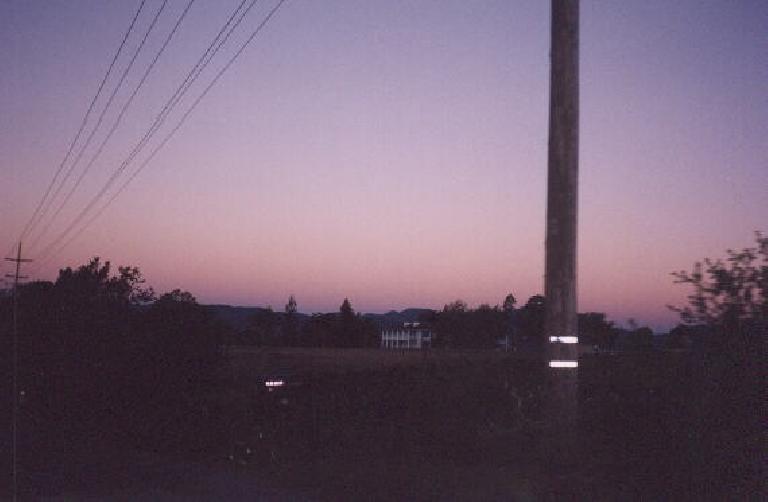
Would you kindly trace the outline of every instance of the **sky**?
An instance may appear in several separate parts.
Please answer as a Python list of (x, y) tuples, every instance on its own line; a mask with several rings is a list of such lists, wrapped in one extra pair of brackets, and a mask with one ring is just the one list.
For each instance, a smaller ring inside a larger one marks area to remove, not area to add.
[[(186, 289), (202, 302), (282, 307), (293, 293), (302, 312), (336, 310), (345, 296), (359, 312), (382, 312), (410, 307), (438, 308), (460, 297), (471, 305), (500, 303), (512, 291), (520, 303), (543, 290), (550, 7), (547, 1), (414, 1), (288, 0), (193, 111), (186, 122), (117, 199), (67, 247), (43, 253), (119, 167), (240, 1), (196, 0), (108, 142), (56, 219), (48, 220), (86, 166), (188, 1), (169, 0), (78, 165), (67, 162), (73, 173), (41, 222), (24, 239), (25, 255), (38, 260), (26, 269), (36, 279), (54, 279), (59, 268), (79, 265), (96, 255), (117, 265), (137, 265), (155, 290)], [(660, 331), (677, 323), (667, 304), (682, 305), (688, 291), (669, 275), (700, 260), (753, 244), (755, 230), (768, 231), (768, 8), (765, 1), (675, 1), (613, 2), (581, 0), (580, 95), (579, 311), (601, 311), (621, 325), (631, 318)], [(10, 250), (47, 189), (139, 5), (139, 1), (7, 1), (0, 3), (0, 171), (4, 196), (0, 200), (0, 250)], [(177, 122), (218, 71), (275, 4), (275, 0), (261, 0), (255, 6), (125, 174), (130, 175)], [(147, 0), (74, 151), (79, 151), (162, 1)]]

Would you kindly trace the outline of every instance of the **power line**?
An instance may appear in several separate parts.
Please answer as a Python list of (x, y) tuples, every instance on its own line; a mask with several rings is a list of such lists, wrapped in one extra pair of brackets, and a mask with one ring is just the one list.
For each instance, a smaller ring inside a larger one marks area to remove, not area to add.
[[(56, 199), (77, 166), (84, 153), (90, 144), (103, 121), (105, 116), (118, 92), (121, 88), (159, 18), (167, 4), (168, 0), (163, 0), (153, 19), (120, 78), (118, 83), (113, 90), (99, 116), (95, 125), (84, 143), (48, 202), (47, 208), (43, 209), (45, 213)], [(128, 106), (124, 106), (113, 129), (105, 138), (92, 160), (86, 167), (67, 195), (55, 211), (42, 230), (29, 246), (33, 249), (65, 206), (84, 178), (93, 163), (100, 153), (116, 127)], [(127, 103), (129, 105), (135, 95), (135, 92)]]
[(63, 159), (60, 163), (49, 185), (30, 218), (25, 225), (19, 237), (19, 241), (23, 239), (32, 229), (36, 225), (39, 220), (38, 216), (61, 172), (63, 168), (70, 156), (85, 127), (91, 112), (120, 54), (144, 6), (146, 0), (141, 0), (139, 7), (132, 19), (130, 24), (98, 88), (96, 93), (93, 97), (74, 138), (71, 142), (67, 151)]
[(210, 90), (229, 68), (276, 13), (286, 0), (280, 0), (226, 64), (217, 74), (206, 88), (190, 107), (177, 124), (163, 140), (151, 153), (139, 167), (120, 187), (112, 196), (90, 219), (55, 252), (44, 257), (40, 260), (44, 262), (60, 252), (72, 242), (103, 213), (149, 163), (181, 127), (192, 112), (203, 98), (207, 95)]
[[(104, 187), (97, 193), (69, 226), (52, 242), (41, 252), (42, 258), (37, 262), (41, 265), (52, 248), (62, 240), (85, 216), (99, 200), (125, 168), (144, 147), (166, 119), (168, 115), (198, 77), (241, 21), (258, 0), (252, 0), (247, 9), (241, 13), (240, 17), (234, 25), (230, 26), (245, 4), (247, 0), (242, 0), (213, 39), (206, 50), (193, 67), (157, 116), (148, 130), (117, 169), (108, 180)], [(222, 40), (221, 37), (229, 27), (229, 31)]]
[(215, 48), (212, 53), (210, 52), (234, 17), (245, 2), (238, 7), (195, 66), (190, 72), (169, 101), (157, 117), (148, 131), (103, 187), (67, 228), (52, 242), (42, 251), (39, 260), (41, 265), (51, 257), (60, 252), (77, 237), (101, 214), (165, 145), (186, 120), (192, 111), (224, 73), (234, 62), (274, 15), (286, 0), (281, 0), (269, 13), (233, 56), (218, 73), (207, 87), (191, 106), (177, 125), (153, 151), (132, 176), (118, 190), (112, 198), (69, 239), (55, 252), (51, 253), (54, 248), (79, 224), (104, 195), (164, 122), (171, 111), (230, 36), (257, 0), (252, 0), (248, 7)]
[(43, 213), (47, 212), (61, 191), (77, 165), (101, 124), (117, 93), (120, 89), (140, 52), (158, 17), (164, 8), (167, 0), (164, 1), (137, 49), (135, 51), (129, 63), (123, 72), (117, 85), (113, 90), (100, 114), (96, 124), (92, 129), (85, 143), (80, 149), (74, 160), (69, 167), (47, 204), (43, 209)]

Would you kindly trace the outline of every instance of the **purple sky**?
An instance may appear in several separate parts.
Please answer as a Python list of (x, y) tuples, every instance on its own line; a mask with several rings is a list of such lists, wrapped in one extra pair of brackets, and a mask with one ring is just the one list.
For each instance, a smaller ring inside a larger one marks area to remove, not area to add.
[[(383, 311), (413, 306), (438, 308), (459, 297), (471, 304), (498, 303), (512, 290), (521, 302), (542, 291), (548, 92), (549, 1), (398, 1), (376, 2), (290, 0), (199, 106), (182, 129), (119, 199), (70, 246), (36, 269), (35, 277), (51, 279), (60, 266), (83, 264), (91, 255), (139, 266), (156, 290), (188, 289), (203, 302), (282, 307), (293, 292), (302, 311), (335, 310), (346, 295), (358, 311)], [(659, 330), (676, 322), (664, 305), (683, 302), (687, 290), (672, 283), (671, 271), (690, 267), (695, 260), (752, 244), (754, 230), (768, 230), (768, 3), (760, 1), (597, 2), (581, 1), (581, 156), (579, 281), (580, 311), (603, 311), (621, 324), (630, 316)], [(8, 1), (0, 4), (0, 165), (4, 195), (0, 202), (0, 245), (9, 250), (49, 183), (137, 7), (138, 1)], [(68, 224), (123, 160), (239, 1), (197, 0), (103, 153), (60, 216), (29, 252), (32, 258)], [(93, 152), (187, 2), (170, 0), (84, 160)], [(275, 2), (263, 0), (191, 91), (192, 100)], [(122, 71), (161, 0), (148, 0), (116, 68)], [(192, 101), (187, 98), (159, 134), (160, 139)]]

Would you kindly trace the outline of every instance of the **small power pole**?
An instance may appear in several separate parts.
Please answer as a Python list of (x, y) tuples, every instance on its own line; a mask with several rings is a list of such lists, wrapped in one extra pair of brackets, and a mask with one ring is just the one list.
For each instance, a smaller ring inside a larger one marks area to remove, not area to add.
[(20, 275), (20, 268), (22, 263), (31, 262), (31, 259), (22, 258), (22, 245), (19, 240), (16, 257), (6, 257), (5, 260), (15, 263), (15, 274), (6, 274), (6, 277), (14, 278), (13, 295), (13, 305), (12, 324), (13, 335), (12, 358), (13, 401), (12, 418), (12, 486), (13, 500), (16, 501), (18, 497), (17, 443), (18, 409), (19, 402), (18, 379), (18, 287), (20, 279), (25, 279), (25, 276)]
[(548, 341), (549, 394), (545, 400), (549, 406), (547, 412), (548, 432), (544, 441), (546, 454), (555, 459), (566, 461), (572, 457), (577, 433), (574, 429), (577, 423), (578, 357), (577, 288), (576, 274), (577, 252), (578, 172), (579, 132), (579, 0), (552, 0), (551, 53), (548, 164), (548, 179), (545, 256), (545, 335)]

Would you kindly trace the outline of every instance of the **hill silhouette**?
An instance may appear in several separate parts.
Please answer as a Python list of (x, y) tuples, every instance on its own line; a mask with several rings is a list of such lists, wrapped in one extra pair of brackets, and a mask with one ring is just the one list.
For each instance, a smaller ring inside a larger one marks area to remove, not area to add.
[[(204, 306), (218, 320), (237, 333), (250, 328), (254, 316), (268, 312), (268, 308), (260, 307), (234, 306), (221, 304)], [(376, 324), (378, 328), (399, 326), (407, 322), (419, 322), (424, 320), (426, 316), (433, 314), (434, 310), (422, 308), (409, 308), (399, 311), (392, 310), (384, 314), (370, 313), (361, 314), (363, 318)], [(308, 320), (310, 315), (296, 312), (300, 324)], [(282, 312), (273, 312), (279, 318), (285, 314)]]

